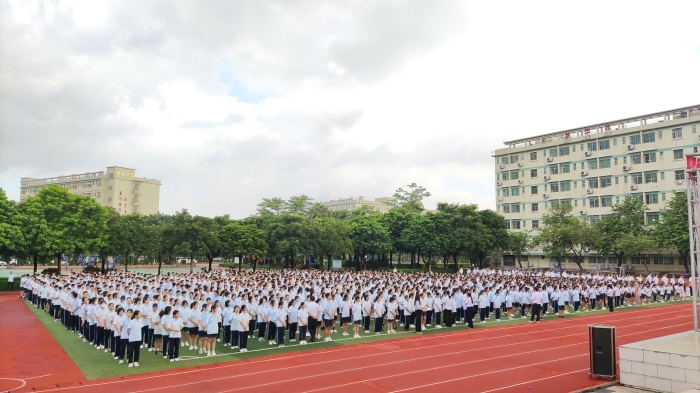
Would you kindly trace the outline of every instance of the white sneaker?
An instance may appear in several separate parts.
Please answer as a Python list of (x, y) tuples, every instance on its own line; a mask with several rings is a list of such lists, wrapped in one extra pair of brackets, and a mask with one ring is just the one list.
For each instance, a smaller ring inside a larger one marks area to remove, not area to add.
[(221, 339), (217, 339), (217, 342), (221, 342)]
[(415, 328), (415, 326), (416, 325), (412, 324), (408, 327), (413, 328)]
[(226, 347), (228, 346), (228, 343), (224, 343), (223, 346)]
[(172, 362), (176, 361), (173, 359), (168, 360), (171, 362)]
[(134, 367), (139, 367), (140, 366), (138, 362), (135, 362), (134, 365)]
[(195, 348), (193, 346), (189, 346), (189, 350), (193, 350)]
[(185, 345), (185, 343), (183, 342), (181, 342), (181, 347), (184, 347)]
[(337, 331), (338, 330), (334, 329), (333, 328), (332, 333), (337, 333)]
[(116, 356), (114, 356), (114, 360), (117, 360), (119, 358)]
[[(371, 332), (369, 330), (365, 330), (364, 333), (367, 334)], [(403, 326), (403, 325), (404, 324), (400, 325)]]
[(325, 339), (324, 337), (324, 342), (329, 342), (330, 340), (329, 336), (328, 338), (327, 336)]
[(199, 350), (199, 354), (203, 354), (204, 352), (203, 348), (200, 348)]
[(177, 362), (181, 361), (180, 360), (179, 356), (178, 358), (175, 358), (176, 363)]
[(437, 329), (442, 328), (442, 326), (438, 324), (438, 325), (435, 326), (435, 328), (439, 328)]
[(123, 360), (119, 360), (118, 364), (123, 364), (124, 361)]
[(348, 336), (350, 334), (346, 332), (342, 332), (344, 333), (341, 335), (346, 336)]
[(360, 338), (360, 335), (358, 334), (354, 334), (353, 338)]
[(431, 324), (427, 324), (426, 326), (431, 327), (432, 325)]
[(195, 345), (194, 348), (194, 350), (198, 350), (199, 349), (197, 345)]
[(210, 357), (212, 356), (212, 353), (211, 352), (207, 352), (207, 355), (205, 356)]
[(310, 337), (311, 336), (310, 332), (307, 331), (306, 333), (306, 337)]
[(104, 352), (107, 353), (109, 352), (109, 349), (104, 349)]
[(425, 330), (426, 328), (427, 327), (423, 325), (422, 328), (422, 330)]
[(502, 321), (499, 319), (494, 320), (497, 322), (498, 322)]
[(133, 368), (134, 366), (134, 364), (133, 363), (129, 363), (128, 366), (128, 368)]
[(212, 351), (211, 354), (211, 356), (216, 356), (216, 352), (214, 351)]
[(290, 342), (296, 342), (296, 339), (290, 339)]
[(285, 345), (283, 344), (278, 345), (279, 348), (285, 347)]
[(169, 357), (167, 356), (163, 356), (164, 359), (167, 359)]
[(320, 340), (321, 339), (321, 335), (319, 334), (317, 334), (316, 337), (317, 340)]

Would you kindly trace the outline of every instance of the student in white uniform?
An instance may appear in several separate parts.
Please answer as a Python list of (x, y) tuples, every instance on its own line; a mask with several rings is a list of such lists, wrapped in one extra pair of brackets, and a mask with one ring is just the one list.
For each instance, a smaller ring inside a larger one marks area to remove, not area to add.
[(241, 308), (241, 312), (239, 314), (239, 323), (241, 327), (241, 333), (239, 339), (240, 352), (247, 352), (247, 344), (248, 336), (245, 332), (249, 331), (250, 318), (251, 318), (248, 312), (247, 305), (244, 304)]
[(179, 352), (182, 330), (184, 326), (184, 322), (180, 317), (180, 311), (175, 311), (173, 312), (171, 320), (166, 328), (169, 333), (169, 341), (170, 347), (169, 351), (170, 361), (171, 362), (179, 361)]
[(139, 362), (142, 334), (142, 324), (139, 310), (134, 310), (128, 325), (128, 343), (129, 347), (128, 362), (128, 368), (139, 367)]
[(240, 307), (236, 305), (233, 309), (232, 313), (228, 316), (229, 320), (230, 336), (230, 345), (232, 349), (238, 349), (239, 347), (240, 336), (249, 334), (248, 332), (242, 330), (240, 322)]
[(356, 338), (360, 338), (359, 332), (359, 328), (362, 322), (362, 307), (359, 296), (356, 296), (352, 308), (352, 313), (354, 334), (353, 337)]
[(276, 342), (279, 347), (284, 347), (284, 341), (287, 317), (287, 314), (284, 309), (284, 301), (280, 300), (276, 315), (275, 317), (276, 321)]

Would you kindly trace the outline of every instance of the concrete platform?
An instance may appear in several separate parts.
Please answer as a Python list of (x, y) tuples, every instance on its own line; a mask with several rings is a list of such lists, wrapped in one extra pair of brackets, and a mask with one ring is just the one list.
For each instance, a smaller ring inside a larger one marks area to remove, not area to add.
[(661, 392), (667, 392), (680, 393), (700, 388), (700, 333), (692, 332), (687, 332), (620, 346), (619, 350), (620, 366), (620, 383), (627, 386)]

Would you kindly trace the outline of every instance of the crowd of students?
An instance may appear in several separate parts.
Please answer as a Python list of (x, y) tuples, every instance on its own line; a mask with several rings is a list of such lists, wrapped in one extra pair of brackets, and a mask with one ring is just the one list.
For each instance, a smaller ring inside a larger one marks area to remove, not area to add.
[(586, 312), (596, 309), (637, 306), (645, 303), (685, 300), (692, 292), (685, 279), (671, 275), (639, 277), (587, 273), (529, 272), (518, 270), (474, 269), (452, 274), (380, 272), (325, 272), (306, 270), (267, 270), (257, 271), (215, 270), (209, 273), (153, 275), (111, 271), (104, 275), (73, 272), (65, 276), (26, 275), (21, 278), (20, 286), (26, 299), (78, 335), (79, 339), (111, 355), (122, 365), (126, 359), (128, 367), (139, 367), (140, 351), (144, 349), (172, 362), (179, 362), (181, 348), (193, 356), (216, 356), (218, 342), (224, 350), (247, 351), (247, 341), (253, 339), (281, 347), (293, 343), (304, 345), (317, 340), (332, 341), (335, 333), (359, 339), (362, 334), (395, 334), (398, 327), (421, 335), (426, 328), (451, 328), (461, 323), (470, 328), (476, 323), (499, 323), (502, 319), (529, 318), (533, 324), (548, 315), (562, 317), (571, 312)]

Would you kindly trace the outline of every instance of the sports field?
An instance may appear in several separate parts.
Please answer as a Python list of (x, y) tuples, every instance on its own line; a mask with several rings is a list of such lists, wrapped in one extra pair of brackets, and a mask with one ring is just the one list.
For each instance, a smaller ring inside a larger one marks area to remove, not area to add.
[(471, 332), (461, 325), (450, 329), (429, 329), (422, 337), (413, 333), (347, 338), (335, 333), (333, 342), (275, 348), (251, 339), (248, 353), (242, 354), (218, 345), (216, 357), (208, 358), (182, 348), (181, 362), (173, 364), (142, 349), (140, 368), (131, 369), (119, 364), (107, 354), (81, 342), (75, 333), (70, 333), (46, 314), (6, 292), (0, 296), (0, 335), (4, 344), (0, 374), (0, 389), (15, 391), (108, 391), (131, 392), (159, 391), (208, 392), (238, 391), (258, 387), (261, 392), (356, 391), (396, 392), (412, 390), (489, 392), (502, 391), (568, 392), (608, 382), (588, 379), (588, 324), (603, 323), (617, 326), (618, 345), (689, 330), (692, 326), (692, 305), (688, 302), (673, 302), (651, 306), (622, 308), (613, 313), (601, 312), (570, 314), (564, 319), (548, 317), (540, 324), (525, 323), (525, 319), (479, 324)]

